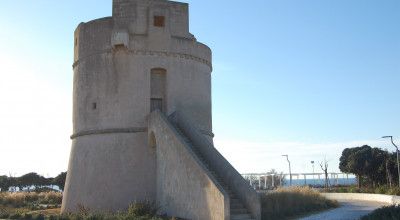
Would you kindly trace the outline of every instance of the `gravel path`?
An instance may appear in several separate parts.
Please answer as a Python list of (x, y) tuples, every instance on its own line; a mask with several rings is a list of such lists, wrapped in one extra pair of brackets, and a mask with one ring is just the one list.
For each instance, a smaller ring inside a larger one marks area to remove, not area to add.
[(365, 215), (382, 206), (387, 205), (386, 203), (374, 202), (368, 201), (346, 200), (337, 200), (340, 204), (339, 208), (334, 209), (324, 212), (312, 215), (307, 217), (301, 218), (298, 220), (317, 220), (321, 219), (326, 220), (356, 220)]

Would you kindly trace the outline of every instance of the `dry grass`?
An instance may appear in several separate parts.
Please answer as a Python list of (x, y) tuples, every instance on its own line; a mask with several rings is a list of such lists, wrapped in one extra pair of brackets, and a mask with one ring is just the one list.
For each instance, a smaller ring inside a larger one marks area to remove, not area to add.
[(338, 207), (338, 203), (335, 201), (329, 200), (319, 194), (319, 192), (308, 187), (292, 187), (288, 188), (279, 188), (271, 193), (263, 194), (261, 202), (262, 202), (262, 213), (263, 219), (285, 219), (285, 218), (303, 214), (327, 209), (331, 208)]
[(9, 192), (3, 192), (5, 193), (0, 193), (0, 205), (14, 207), (16, 208), (21, 207), (25, 207), (34, 204), (43, 204), (56, 205), (60, 205), (62, 200), (62, 194), (58, 192), (43, 192), (39, 193), (33, 192), (17, 192), (13, 193)]
[(40, 214), (46, 216), (54, 215), (55, 216), (60, 214), (61, 212), (61, 208), (56, 208), (52, 209), (48, 209), (42, 210), (32, 211), (28, 212), (29, 214), (36, 215)]
[[(56, 201), (58, 207), (61, 202), (61, 194), (55, 193), (0, 193), (0, 197), (1, 201), (0, 206), (0, 219), (13, 219), (36, 220), (178, 220), (178, 218), (162, 216), (156, 216), (157, 209), (155, 205), (149, 202), (141, 203), (134, 203), (126, 210), (114, 213), (90, 212), (90, 210), (82, 206), (77, 214), (60, 214), (60, 208), (50, 208), (51, 207), (55, 207), (50, 202)], [(38, 204), (39, 201), (50, 203), (52, 205), (43, 205), (43, 203), (35, 206), (32, 206), (32, 202)]]
[[(172, 219), (170, 218), (163, 218), (155, 216), (156, 208), (151, 204), (137, 204), (131, 205), (129, 209), (124, 212), (120, 212), (115, 214), (97, 214), (81, 213), (77, 215), (59, 215), (59, 209), (57, 208), (61, 203), (63, 194), (55, 192), (37, 193), (19, 192), (21, 193), (0, 193), (0, 219), (2, 211), (9, 217), (14, 216), (18, 219), (19, 216), (29, 219), (28, 217), (43, 216), (52, 219), (140, 219), (144, 220), (151, 219)], [(270, 193), (262, 195), (262, 211), (263, 219), (283, 219), (311, 212), (332, 208), (338, 206), (337, 202), (329, 200), (323, 197), (316, 191), (307, 187), (293, 187), (291, 188), (280, 188)], [(43, 206), (45, 204), (50, 206)]]

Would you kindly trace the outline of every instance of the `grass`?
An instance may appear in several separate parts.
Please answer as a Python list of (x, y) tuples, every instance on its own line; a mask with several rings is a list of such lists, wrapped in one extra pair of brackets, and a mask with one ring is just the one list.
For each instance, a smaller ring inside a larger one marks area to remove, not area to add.
[(398, 205), (390, 205), (392, 206), (387, 206), (377, 209), (371, 213), (361, 218), (361, 220), (396, 220), (400, 219), (400, 206)]
[(308, 187), (291, 187), (289, 188), (279, 188), (271, 193), (263, 194), (261, 198), (262, 212), (262, 219), (286, 219), (318, 211), (334, 208), (339, 206), (337, 201), (329, 200), (322, 196), (321, 196), (319, 192)]
[(62, 200), (62, 194), (58, 192), (43, 192), (39, 193), (33, 192), (17, 192), (13, 193), (9, 192), (0, 193), (0, 205), (2, 206), (16, 208), (27, 207), (34, 210), (36, 208), (49, 207), (54, 208), (60, 205)]
[(334, 187), (327, 190), (323, 190), (326, 192), (348, 193), (366, 193), (379, 194), (396, 195), (400, 196), (400, 187), (391, 187), (391, 188), (385, 185), (384, 185), (373, 188), (374, 187), (363, 187), (359, 188), (356, 186), (350, 186)]
[(62, 199), (62, 194), (58, 192), (43, 192), (39, 193), (35, 192), (17, 192), (13, 193), (9, 192), (2, 192), (0, 195), (0, 219), (43, 219), (48, 216), (60, 213), (60, 207)]
[(87, 209), (81, 208), (80, 212), (76, 214), (67, 214), (55, 216), (59, 218), (53, 218), (53, 219), (66, 220), (73, 220), (77, 219), (82, 220), (177, 220), (179, 219), (174, 217), (160, 216), (157, 215), (157, 210), (153, 203), (135, 203), (131, 204), (127, 210), (114, 213), (101, 213), (91, 212)]
[(115, 213), (101, 213), (91, 212), (83, 206), (79, 207), (79, 212), (76, 214), (60, 214), (60, 208), (62, 200), (62, 194), (55, 192), (38, 193), (34, 192), (18, 192), (14, 193), (4, 192), (0, 194), (0, 219), (12, 219), (35, 220), (173, 220), (178, 219), (173, 217), (159, 216), (157, 214), (157, 209), (153, 203), (137, 203), (130, 205), (128, 209), (126, 210)]
[[(128, 209), (115, 213), (100, 213), (92, 212), (84, 207), (80, 207), (78, 214), (59, 214), (62, 197), (61, 193), (53, 192), (42, 193), (26, 192), (20, 193), (0, 193), (0, 219), (22, 219), (29, 220), (34, 219), (39, 220), (172, 220), (177, 218), (156, 215), (157, 209), (153, 203), (137, 203), (130, 205)], [(263, 219), (285, 219), (331, 208), (337, 207), (339, 203), (327, 199), (319, 194), (319, 192), (308, 187), (294, 187), (290, 188), (280, 188), (270, 193), (262, 194), (262, 215)]]

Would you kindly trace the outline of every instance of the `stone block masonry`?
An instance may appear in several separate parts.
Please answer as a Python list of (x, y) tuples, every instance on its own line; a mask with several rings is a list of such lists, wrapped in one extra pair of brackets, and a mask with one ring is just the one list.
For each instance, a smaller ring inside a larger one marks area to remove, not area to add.
[[(72, 145), (62, 206), (62, 212), (77, 212), (82, 206), (92, 211), (116, 211), (126, 209), (131, 203), (148, 201), (155, 202), (160, 208), (160, 212), (175, 216), (201, 220), (260, 219), (259, 199), (257, 195), (230, 164), (214, 149), (213, 140), (211, 106), (211, 86), (212, 56), (210, 48), (199, 42), (189, 31), (188, 4), (163, 0), (113, 0), (112, 17), (102, 18), (79, 24), (74, 33), (73, 88), (73, 124)], [(165, 116), (177, 112), (186, 116), (185, 125), (190, 125), (193, 136), (188, 136), (177, 132), (174, 126)]]

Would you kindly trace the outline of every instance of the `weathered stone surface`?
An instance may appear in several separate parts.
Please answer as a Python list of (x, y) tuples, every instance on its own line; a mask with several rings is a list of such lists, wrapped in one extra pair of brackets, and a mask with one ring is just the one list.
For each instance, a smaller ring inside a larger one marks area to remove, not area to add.
[[(156, 154), (149, 149), (147, 137), (147, 118), (150, 112), (151, 92), (150, 78), (152, 69), (165, 69), (164, 112), (170, 114), (178, 109), (190, 115), (204, 133), (212, 134), (211, 115), (211, 50), (203, 44), (197, 42), (189, 32), (188, 21), (188, 4), (166, 1), (128, 0), (113, 0), (113, 16), (82, 23), (75, 29), (73, 107), (73, 139), (62, 211), (76, 211), (79, 204), (93, 210), (116, 210), (126, 208), (130, 203), (145, 200), (156, 201)], [(156, 27), (153, 22), (154, 16), (164, 16), (165, 20), (164, 27)]]
[(172, 124), (159, 112), (155, 111), (149, 116), (149, 133), (150, 139), (154, 139), (153, 146), (156, 152), (157, 164), (156, 172), (157, 174), (157, 203), (164, 212), (172, 216), (179, 216), (186, 219), (230, 220), (229, 195), (207, 169), (206, 165), (202, 161), (192, 150), (188, 143), (177, 132)]
[[(211, 74), (212, 68), (211, 51), (206, 45), (199, 43), (189, 31), (188, 4), (163, 0), (113, 0), (113, 16), (99, 19), (79, 24), (74, 34), (73, 128), (72, 143), (68, 172), (62, 206), (62, 212), (75, 212), (84, 207), (92, 211), (115, 211), (127, 208), (130, 203), (148, 201), (155, 202), (160, 207), (160, 211), (172, 215), (193, 219), (228, 220), (233, 216), (231, 212), (235, 212), (237, 216), (259, 219), (259, 199), (233, 167), (213, 147), (212, 119), (211, 114)], [(187, 137), (202, 149), (195, 152), (186, 141), (182, 141), (183, 135), (175, 132), (173, 125), (162, 115), (169, 115), (178, 111), (187, 117), (194, 134)], [(230, 209), (231, 201), (239, 208), (240, 213)]]

